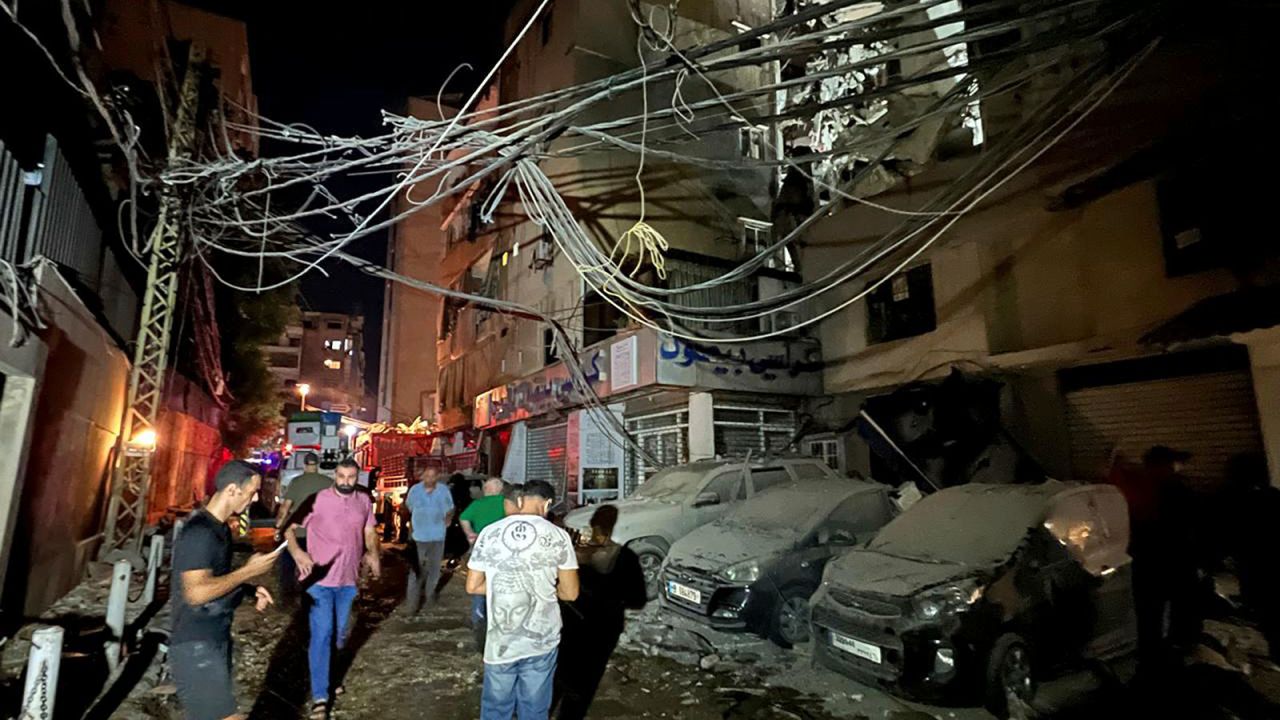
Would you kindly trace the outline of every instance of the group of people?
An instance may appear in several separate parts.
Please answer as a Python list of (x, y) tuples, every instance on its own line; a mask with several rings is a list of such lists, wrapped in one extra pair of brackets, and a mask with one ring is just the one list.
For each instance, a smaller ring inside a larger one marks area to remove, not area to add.
[[(585, 717), (623, 629), (626, 609), (643, 607), (646, 597), (643, 573), (636, 555), (611, 540), (618, 509), (604, 504), (593, 514), (589, 537), (575, 537), (549, 519), (556, 491), (544, 480), (514, 486), (492, 477), (483, 484), (484, 496), (470, 503), (457, 519), (472, 546), (467, 564), (466, 590), (471, 596), (469, 616), (485, 666), (480, 716), (486, 720), (546, 718), (553, 712), (562, 720)], [(173, 619), (168, 660), (185, 716), (190, 720), (240, 719), (232, 679), (231, 621), (235, 610), (245, 599), (252, 599), (260, 613), (276, 601), (265, 587), (250, 582), (270, 572), (280, 560), (283, 593), (306, 591), (309, 621), (310, 717), (325, 718), (343, 687), (331, 684), (335, 652), (345, 646), (362, 566), (376, 579), (381, 576), (381, 551), (371, 497), (358, 485), (359, 466), (353, 459), (339, 461), (332, 477), (319, 473), (318, 458), (307, 457), (306, 471), (288, 486), (277, 519), (277, 548), (253, 555), (239, 568), (232, 569), (232, 538), (228, 523), (255, 502), (262, 477), (257, 467), (237, 459), (217, 472), (212, 496), (184, 522), (175, 540), (172, 567)], [(455, 514), (455, 503), (436, 470), (428, 467), (404, 498), (418, 570), (410, 574), (405, 609), (412, 613), (436, 601), (446, 534)]]

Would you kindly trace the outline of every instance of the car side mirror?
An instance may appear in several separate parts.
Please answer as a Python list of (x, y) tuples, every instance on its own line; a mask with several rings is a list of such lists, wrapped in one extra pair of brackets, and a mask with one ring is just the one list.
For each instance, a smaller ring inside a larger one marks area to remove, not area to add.
[(701, 507), (717, 505), (721, 502), (718, 494), (713, 492), (706, 492), (700, 494), (695, 498), (694, 507)]

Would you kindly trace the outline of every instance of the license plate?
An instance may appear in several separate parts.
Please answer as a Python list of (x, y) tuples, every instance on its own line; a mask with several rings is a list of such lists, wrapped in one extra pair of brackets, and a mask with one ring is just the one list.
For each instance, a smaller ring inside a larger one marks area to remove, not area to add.
[(697, 604), (701, 604), (701, 592), (695, 589), (680, 584), (673, 581), (668, 581), (667, 586), (668, 595)]
[(882, 662), (882, 652), (880, 647), (845, 636), (838, 633), (831, 632), (831, 642), (834, 647), (871, 662), (878, 664)]

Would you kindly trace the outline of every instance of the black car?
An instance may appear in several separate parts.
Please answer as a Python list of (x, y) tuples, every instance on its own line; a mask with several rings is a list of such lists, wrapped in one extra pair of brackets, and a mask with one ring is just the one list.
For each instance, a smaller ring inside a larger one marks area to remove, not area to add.
[(883, 684), (905, 696), (932, 701), (982, 701), (996, 714), (1006, 713), (1008, 697), (1030, 703), (1038, 679), (1065, 667), (1129, 654), (1137, 644), (1129, 570), (1127, 509), (1122, 495), (1112, 486), (1072, 485), (1051, 481), (1037, 485), (967, 485), (945, 489), (922, 499), (880, 531), (866, 546), (848, 552), (828, 566), (821, 587), (811, 600), (815, 657), (820, 663), (860, 681)]
[(893, 516), (895, 509), (885, 486), (857, 480), (833, 479), (775, 487), (743, 502), (729, 514), (686, 535), (672, 546), (663, 569), (662, 601), (664, 608), (726, 630), (750, 630), (766, 635), (785, 648), (808, 639), (809, 598), (818, 587), (827, 561), (838, 553), (868, 539)]

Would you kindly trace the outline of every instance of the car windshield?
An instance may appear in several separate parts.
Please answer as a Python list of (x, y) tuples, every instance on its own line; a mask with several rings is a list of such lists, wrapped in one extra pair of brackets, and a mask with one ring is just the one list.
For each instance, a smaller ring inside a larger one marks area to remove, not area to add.
[(921, 500), (883, 528), (869, 544), (869, 549), (890, 555), (927, 561), (959, 563), (969, 565), (993, 565), (1010, 557), (1026, 536), (1028, 529), (1039, 524), (1043, 520), (1047, 499), (1054, 493), (1046, 491), (1046, 486), (964, 486), (940, 491)]
[(702, 480), (706, 478), (705, 470), (693, 470), (685, 468), (671, 468), (657, 473), (640, 485), (634, 494), (635, 497), (674, 502), (681, 502), (689, 498), (697, 489)]
[(798, 534), (807, 532), (828, 516), (833, 509), (844, 499), (837, 489), (834, 494), (827, 483), (805, 483), (782, 487), (764, 492), (742, 503), (740, 507), (725, 516), (721, 522), (727, 525), (775, 534), (784, 532)]

